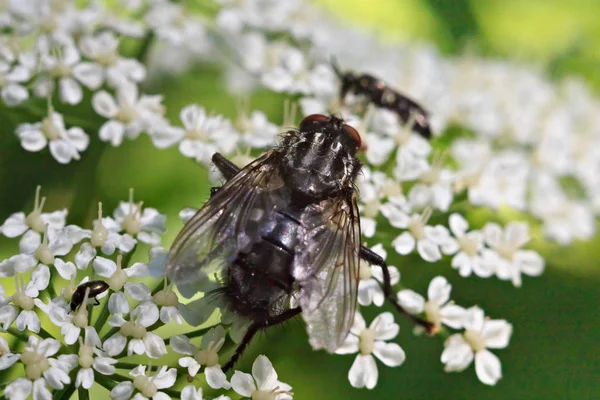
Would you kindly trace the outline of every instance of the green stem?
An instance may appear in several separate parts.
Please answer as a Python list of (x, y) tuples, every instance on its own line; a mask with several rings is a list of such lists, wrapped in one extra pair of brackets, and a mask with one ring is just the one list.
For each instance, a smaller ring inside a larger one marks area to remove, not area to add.
[(19, 331), (16, 329), (11, 327), (6, 331), (10, 334), (25, 342), (26, 343), (28, 342), (29, 336), (27, 335), (23, 332)]
[[(108, 301), (106, 301), (103, 306), (102, 310), (99, 316), (94, 325), (96, 329), (97, 332), (100, 332), (104, 326), (107, 320), (110, 315), (110, 311), (108, 305)], [(104, 342), (105, 338), (103, 338)]]
[(78, 390), (78, 396), (79, 400), (89, 400), (89, 391), (81, 387), (79, 387)]
[(145, 63), (147, 57), (150, 49), (155, 37), (154, 33), (151, 29), (144, 39), (143, 43), (141, 45), (135, 58), (141, 63)]
[(56, 339), (56, 338), (42, 327), (41, 326), (40, 331), (38, 334), (39, 336), (45, 339)]
[[(185, 334), (185, 336), (191, 339), (192, 338), (199, 337), (205, 335), (210, 329), (214, 328), (214, 326), (210, 326), (210, 327), (205, 328), (190, 332)], [(168, 339), (165, 339), (165, 343), (167, 346), (170, 342), (170, 338), (166, 338)]]
[(110, 378), (107, 376), (94, 372), (94, 378), (95, 382), (96, 382), (109, 391), (111, 391), (117, 384), (114, 379), (111, 379), (112, 378), (118, 375), (114, 374), (110, 376), (112, 377)]

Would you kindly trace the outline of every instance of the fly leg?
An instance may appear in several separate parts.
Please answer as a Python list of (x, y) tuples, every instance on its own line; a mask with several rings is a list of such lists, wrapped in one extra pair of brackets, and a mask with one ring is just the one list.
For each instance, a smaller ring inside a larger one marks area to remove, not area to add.
[(436, 325), (426, 320), (413, 315), (409, 313), (398, 303), (394, 297), (394, 294), (392, 290), (390, 275), (388, 267), (383, 258), (365, 246), (361, 246), (359, 256), (362, 259), (373, 265), (377, 265), (382, 269), (383, 277), (383, 281), (382, 285), (385, 297), (398, 312), (410, 318), (415, 323), (421, 326), (430, 334), (436, 333), (435, 332)]
[(231, 369), (246, 349), (255, 334), (262, 329), (285, 322), (285, 321), (294, 317), (301, 313), (301, 307), (295, 307), (297, 308), (290, 309), (277, 316), (270, 318), (266, 320), (253, 322), (249, 327), (244, 336), (242, 341), (238, 346), (235, 352), (232, 356), (230, 360), (226, 363), (222, 369), (225, 372)]
[(99, 305), (100, 304), (99, 300), (95, 297), (93, 298), (95, 301), (94, 305)]
[(212, 161), (221, 174), (228, 180), (232, 179), (241, 169), (233, 163), (224, 157), (224, 156), (217, 152), (212, 157)]

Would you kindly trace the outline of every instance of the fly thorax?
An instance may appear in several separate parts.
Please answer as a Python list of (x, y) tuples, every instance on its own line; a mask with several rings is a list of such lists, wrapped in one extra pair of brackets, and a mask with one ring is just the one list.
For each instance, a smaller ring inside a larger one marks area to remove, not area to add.
[(365, 328), (359, 335), (359, 350), (362, 355), (368, 355), (372, 353), (374, 349), (375, 345), (375, 331), (369, 328)]
[(474, 352), (477, 352), (485, 349), (485, 339), (480, 331), (471, 329), (467, 329), (463, 334), (464, 339), (470, 346)]

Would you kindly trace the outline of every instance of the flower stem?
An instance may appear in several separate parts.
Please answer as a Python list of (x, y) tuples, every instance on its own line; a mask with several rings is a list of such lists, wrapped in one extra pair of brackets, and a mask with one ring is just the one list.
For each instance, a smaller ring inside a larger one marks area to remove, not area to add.
[[(205, 335), (208, 331), (214, 327), (215, 326), (211, 326), (209, 327), (190, 332), (185, 334), (186, 337), (191, 338), (199, 337)], [(164, 343), (168, 345), (170, 342), (170, 338), (166, 338)]]
[(24, 332), (19, 331), (16, 329), (11, 327), (6, 331), (10, 334), (25, 342), (25, 343), (28, 342), (29, 338)]
[(83, 387), (79, 387), (78, 390), (78, 396), (79, 400), (89, 400), (89, 394), (88, 390), (84, 389)]
[(119, 375), (115, 374), (111, 375), (111, 378), (102, 374), (96, 373), (97, 372), (94, 373), (95, 377), (94, 376), (95, 382), (96, 382), (109, 391), (110, 391), (115, 387), (117, 383), (112, 378)]

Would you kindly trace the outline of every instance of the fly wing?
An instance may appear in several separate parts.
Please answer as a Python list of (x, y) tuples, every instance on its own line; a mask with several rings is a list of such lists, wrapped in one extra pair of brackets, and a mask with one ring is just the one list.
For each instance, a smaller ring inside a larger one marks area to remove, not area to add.
[(187, 297), (191, 297), (200, 291), (207, 292), (219, 286), (224, 269), (234, 261), (238, 253), (249, 250), (253, 244), (260, 240), (261, 230), (271, 219), (275, 210), (285, 207), (288, 196), (271, 151), (244, 168), (234, 177), (224, 184), (217, 192), (185, 225), (176, 238), (167, 257), (166, 268), (170, 280), (175, 283), (182, 294)]
[(311, 206), (303, 213), (301, 222), (303, 229), (302, 239), (294, 261), (294, 276), (301, 288), (298, 298), (307, 326), (310, 342), (314, 349), (324, 349), (332, 353), (342, 344), (349, 332), (356, 309), (359, 275), (360, 225), (356, 197), (353, 193), (344, 198), (325, 200), (317, 205)]

